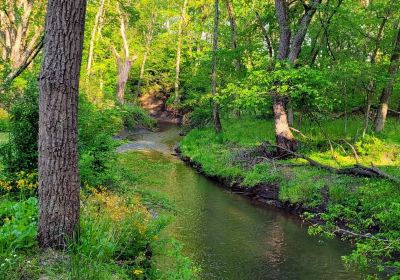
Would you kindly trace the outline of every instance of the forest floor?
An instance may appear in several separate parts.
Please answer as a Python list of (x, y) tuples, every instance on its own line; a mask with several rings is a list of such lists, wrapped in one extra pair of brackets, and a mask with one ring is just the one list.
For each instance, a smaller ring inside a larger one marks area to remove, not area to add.
[[(358, 237), (362, 240), (349, 260), (359, 262), (359, 258), (365, 258), (364, 265), (368, 266), (372, 247), (382, 246), (382, 252), (376, 254), (375, 264), (381, 262), (380, 258), (396, 255), (399, 250), (400, 226), (400, 188), (397, 182), (381, 178), (371, 178), (338, 174), (309, 165), (305, 159), (272, 160), (264, 156), (266, 141), (274, 143), (274, 129), (272, 120), (245, 119), (223, 120), (223, 132), (217, 136), (212, 126), (191, 130), (182, 141), (179, 148), (182, 158), (206, 175), (222, 182), (236, 192), (249, 196), (259, 201), (292, 210), (306, 218), (314, 224), (310, 231), (314, 233), (327, 233), (332, 236), (336, 234), (343, 236)], [(345, 132), (344, 120), (340, 119), (318, 124), (304, 123), (300, 133), (294, 132), (300, 143), (298, 152), (322, 164), (337, 168), (346, 168), (358, 163), (367, 166), (373, 165), (389, 175), (399, 178), (400, 172), (400, 131), (394, 120), (389, 121), (384, 134), (361, 137), (362, 118), (356, 117), (348, 122)], [(384, 266), (399, 266), (399, 262), (395, 259)], [(385, 240), (384, 244), (371, 244), (370, 239), (374, 241)], [(318, 223), (323, 222), (324, 228)]]

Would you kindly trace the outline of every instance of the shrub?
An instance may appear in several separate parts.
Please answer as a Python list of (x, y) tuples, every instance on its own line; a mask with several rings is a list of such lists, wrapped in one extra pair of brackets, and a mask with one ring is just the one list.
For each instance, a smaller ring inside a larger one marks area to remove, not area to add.
[(79, 161), (80, 173), (82, 182), (95, 186), (109, 184), (116, 179), (113, 170), (116, 165), (116, 149), (118, 142), (113, 139), (113, 136), (119, 132), (122, 128), (122, 122), (117, 112), (113, 109), (99, 109), (88, 101), (83, 94), (81, 95), (79, 109), (79, 141), (80, 163)]
[(138, 106), (134, 105), (125, 105), (120, 108), (121, 112), (121, 116), (123, 121), (124, 127), (129, 130), (133, 130), (139, 128), (153, 128), (155, 125), (155, 120), (149, 116), (149, 114), (142, 108)]
[(12, 201), (7, 199), (3, 199), (0, 204), (0, 244), (1, 252), (12, 252), (16, 250), (30, 248), (36, 245), (37, 223), (37, 215), (38, 211), (37, 206), (37, 200), (34, 196), (28, 199), (18, 202)]
[(7, 132), (9, 129), (9, 116), (7, 112), (4, 109), (0, 108), (0, 132)]
[(22, 95), (16, 99), (9, 112), (10, 122), (9, 126), (10, 132), (10, 141), (1, 148), (2, 161), (5, 166), (6, 171), (13, 173), (23, 170), (33, 171), (37, 169), (38, 148), (38, 122), (39, 118), (38, 101), (38, 88), (36, 82), (33, 81), (28, 83), (27, 87)]

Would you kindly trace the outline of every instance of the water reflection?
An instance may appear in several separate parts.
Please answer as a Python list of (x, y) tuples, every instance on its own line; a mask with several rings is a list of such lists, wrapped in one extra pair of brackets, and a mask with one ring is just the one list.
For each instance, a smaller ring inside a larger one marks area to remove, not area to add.
[(173, 127), (154, 134), (144, 134), (141, 140), (152, 142), (151, 147), (158, 147), (153, 150), (146, 149), (142, 156), (155, 161), (164, 160), (173, 163), (168, 171), (164, 174), (163, 178), (156, 178), (164, 183), (156, 186), (158, 191), (166, 193), (176, 204), (179, 210), (176, 219), (167, 229), (168, 233), (183, 243), (185, 253), (193, 258), (202, 268), (202, 279), (209, 279), (308, 279), (361, 279), (360, 275), (355, 272), (346, 271), (339, 257), (348, 253), (350, 249), (348, 245), (337, 240), (322, 240), (308, 235), (306, 229), (302, 227), (300, 221), (295, 217), (276, 210), (257, 207), (247, 200), (220, 188), (213, 182), (201, 176), (174, 157), (170, 155), (172, 146), (178, 139), (177, 129)]

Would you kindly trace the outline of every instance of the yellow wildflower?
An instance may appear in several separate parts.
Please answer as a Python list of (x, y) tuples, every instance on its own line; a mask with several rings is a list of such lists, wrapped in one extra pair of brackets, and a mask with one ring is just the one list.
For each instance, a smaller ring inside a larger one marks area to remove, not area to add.
[(143, 274), (144, 271), (141, 269), (134, 269), (133, 272), (134, 275), (139, 275)]

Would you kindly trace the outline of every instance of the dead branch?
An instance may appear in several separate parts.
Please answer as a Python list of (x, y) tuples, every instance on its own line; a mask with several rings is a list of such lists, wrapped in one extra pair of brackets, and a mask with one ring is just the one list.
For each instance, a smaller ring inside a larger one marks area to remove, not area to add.
[(400, 179), (396, 177), (390, 175), (377, 168), (371, 163), (372, 167), (368, 167), (360, 164), (357, 164), (352, 167), (342, 168), (337, 168), (324, 164), (318, 162), (305, 155), (297, 153), (282, 147), (268, 143), (269, 146), (277, 148), (284, 151), (289, 154), (295, 156), (296, 158), (300, 158), (305, 160), (312, 166), (320, 168), (336, 174), (342, 174), (358, 176), (367, 177), (378, 177), (386, 179), (396, 183), (400, 184)]

